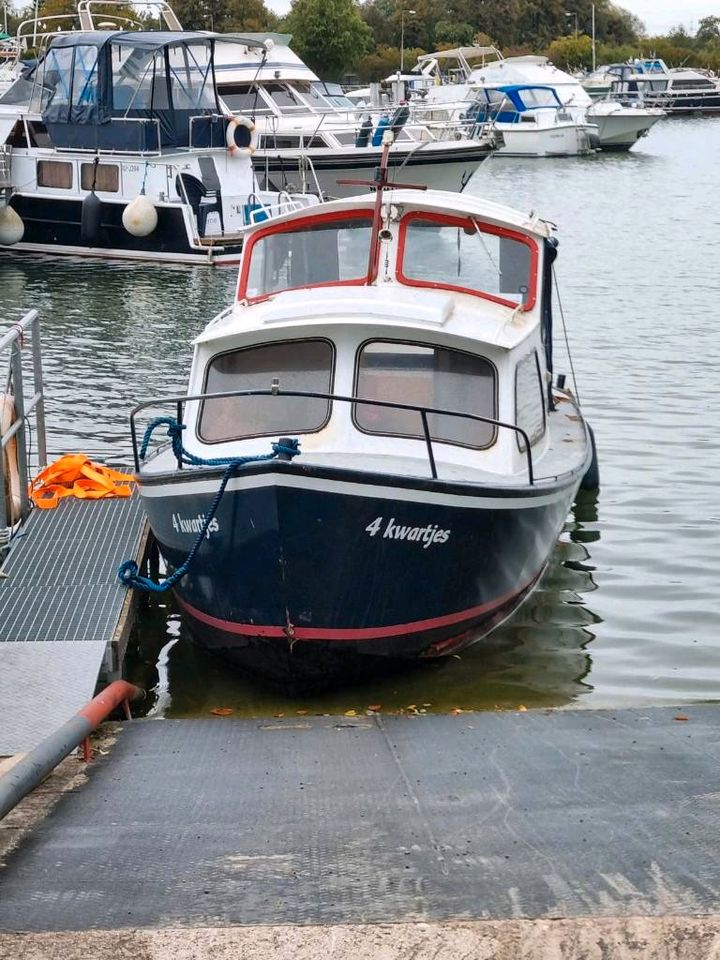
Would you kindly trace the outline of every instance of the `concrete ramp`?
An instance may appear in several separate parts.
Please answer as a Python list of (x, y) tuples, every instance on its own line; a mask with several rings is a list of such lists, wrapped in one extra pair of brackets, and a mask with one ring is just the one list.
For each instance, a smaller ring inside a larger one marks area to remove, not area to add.
[(689, 917), (720, 912), (720, 708), (710, 705), (676, 709), (461, 714), (457, 716), (298, 718), (279, 720), (145, 720), (123, 725), (111, 753), (90, 765), (88, 783), (65, 796), (0, 870), (0, 930), (51, 931), (357, 924), (574, 918)]

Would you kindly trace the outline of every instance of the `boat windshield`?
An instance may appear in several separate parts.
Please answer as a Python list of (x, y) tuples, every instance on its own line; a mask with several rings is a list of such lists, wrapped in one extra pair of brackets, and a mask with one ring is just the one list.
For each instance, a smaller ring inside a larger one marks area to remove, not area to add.
[(408, 285), (452, 289), (482, 297), (504, 305), (530, 310), (536, 299), (537, 247), (532, 240), (524, 235), (470, 218), (449, 217), (441, 214), (417, 212), (406, 215), (401, 225), (399, 279)]
[(249, 242), (242, 269), (239, 293), (241, 299), (255, 300), (286, 290), (314, 286), (363, 284), (367, 277), (373, 211), (363, 210), (297, 221), (256, 234)]

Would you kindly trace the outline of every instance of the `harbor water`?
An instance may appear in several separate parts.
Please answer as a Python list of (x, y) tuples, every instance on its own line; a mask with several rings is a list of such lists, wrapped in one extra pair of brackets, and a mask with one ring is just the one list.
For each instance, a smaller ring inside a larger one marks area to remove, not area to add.
[[(631, 153), (574, 159), (526, 160), (496, 157), (486, 162), (467, 186), (469, 192), (534, 212), (557, 224), (561, 250), (556, 267), (562, 310), (556, 309), (556, 372), (574, 373), (585, 413), (596, 431), (602, 483), (599, 493), (580, 495), (540, 587), (505, 625), (459, 657), (425, 664), (385, 678), (302, 702), (284, 699), (195, 647), (170, 596), (145, 601), (138, 630), (138, 648), (127, 666), (129, 678), (153, 690), (148, 709), (157, 716), (201, 715), (220, 707), (242, 715), (363, 712), (371, 705), (390, 712), (652, 704), (720, 699), (720, 619), (717, 580), (720, 569), (720, 502), (715, 491), (720, 468), (720, 342), (714, 308), (720, 240), (716, 199), (720, 119), (663, 120)], [(130, 463), (128, 412), (137, 401), (184, 390), (194, 334), (233, 297), (235, 268), (209, 269), (27, 257), (0, 251), (0, 326), (33, 306), (42, 313), (50, 452), (83, 452), (99, 459)], [(561, 314), (573, 357), (569, 363)]]

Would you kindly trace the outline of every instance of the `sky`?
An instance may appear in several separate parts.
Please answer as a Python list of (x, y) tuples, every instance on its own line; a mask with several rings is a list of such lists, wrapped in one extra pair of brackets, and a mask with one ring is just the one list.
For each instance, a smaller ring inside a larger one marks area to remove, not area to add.
[[(617, 4), (623, 7), (639, 17), (645, 24), (649, 35), (665, 33), (680, 23), (690, 32), (694, 32), (700, 19), (705, 16), (719, 14), (718, 5), (711, 0), (616, 0)], [(290, 0), (266, 0), (268, 6), (277, 13), (282, 14), (286, 13), (290, 5)]]

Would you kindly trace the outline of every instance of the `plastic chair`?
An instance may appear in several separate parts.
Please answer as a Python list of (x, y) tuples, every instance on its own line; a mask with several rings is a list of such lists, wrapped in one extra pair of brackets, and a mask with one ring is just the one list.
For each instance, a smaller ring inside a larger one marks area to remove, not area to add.
[[(198, 235), (204, 238), (208, 214), (214, 211), (219, 212), (221, 230), (224, 234), (224, 224), (221, 198), (219, 190), (209, 190), (201, 180), (188, 173), (177, 174), (175, 185), (178, 195), (190, 205), (196, 217), (198, 226)], [(212, 202), (204, 202), (207, 198)]]

